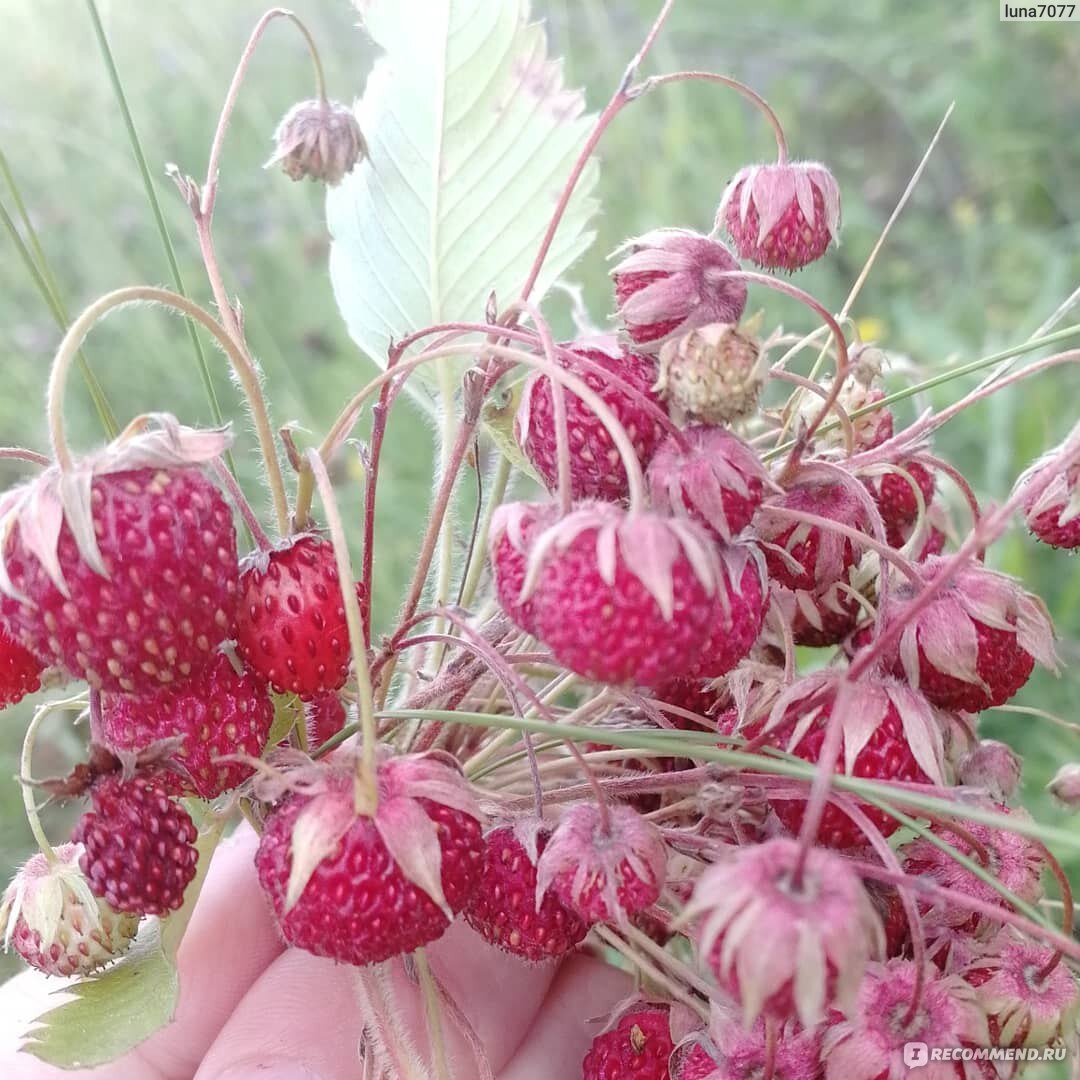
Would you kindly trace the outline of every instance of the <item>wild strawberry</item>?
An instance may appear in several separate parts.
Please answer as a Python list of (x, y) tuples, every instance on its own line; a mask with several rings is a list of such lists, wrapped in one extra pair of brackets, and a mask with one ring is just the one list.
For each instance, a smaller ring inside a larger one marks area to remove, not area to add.
[(115, 774), (97, 778), (91, 789), (93, 810), (84, 814), (75, 828), (72, 839), (85, 845), (79, 864), (94, 894), (108, 902), (116, 911), (162, 916), (181, 907), (186, 889), (195, 875), (198, 856), (194, 843), (198, 835), (190, 815), (153, 780), (138, 775), (128, 781)]
[[(891, 662), (895, 673), (902, 675), (939, 708), (972, 713), (1007, 702), (1026, 682), (1037, 662), (1052, 669), (1056, 667), (1053, 627), (1042, 601), (1021, 589), (1013, 579), (977, 564), (960, 569), (927, 607), (906, 624)], [(896, 589), (887, 619), (903, 618), (906, 605), (916, 588), (906, 581)], [(945, 560), (936, 558), (926, 560), (925, 577), (931, 580)]]
[(217, 646), (234, 631), (237, 594), (237, 550), (231, 513), (220, 493), (196, 465), (219, 455), (229, 443), (224, 433), (195, 432), (179, 426), (171, 417), (158, 417), (159, 427), (145, 431), (134, 424), (116, 443), (65, 471), (54, 465), (29, 484), (8, 494), (0, 506), (5, 541), (0, 568), (0, 616), (20, 643), (38, 657), (107, 692), (144, 693), (186, 678), (210, 661)]
[[(1046, 863), (1042, 848), (1035, 842), (1008, 830), (961, 819), (957, 824), (976, 841), (977, 849), (962, 835), (951, 831), (943, 824), (933, 826), (931, 831), (969, 858), (978, 862), (1007, 889), (1029, 903), (1036, 903), (1043, 895), (1041, 879)], [(906, 874), (927, 878), (940, 886), (965, 894), (985, 903), (1001, 906), (1006, 903), (1001, 894), (929, 840), (918, 838), (901, 847), (898, 853)], [(946, 901), (929, 900), (924, 902), (951, 924), (964, 927), (971, 931), (988, 925), (987, 918)], [(997, 812), (1026, 816), (1023, 811), (996, 806)]]
[(43, 853), (35, 853), (20, 870), (5, 892), (0, 908), (0, 931), (5, 947), (13, 947), (29, 965), (47, 974), (64, 976), (87, 975), (106, 965), (127, 950), (137, 930), (138, 919), (131, 915), (118, 913), (106, 902), (95, 897), (78, 867), (80, 848), (72, 843), (55, 847), (55, 862), (49, 862)]
[(760, 1014), (784, 1021), (796, 1015), (805, 1028), (815, 1025), (832, 1002), (843, 1008), (850, 1004), (868, 959), (881, 953), (883, 945), (881, 923), (858, 877), (843, 859), (817, 847), (803, 853), (796, 841), (778, 838), (733, 850), (728, 858), (714, 864), (702, 875), (683, 917), (697, 922), (697, 954), (711, 968), (721, 988), (741, 1003), (746, 1024), (752, 1024)]
[[(625, 429), (643, 468), (665, 432), (656, 415), (651, 414), (644, 402), (651, 402), (659, 409), (663, 408), (652, 389), (657, 375), (654, 359), (621, 349), (613, 337), (606, 336), (569, 345), (570, 355), (590, 361), (601, 370), (560, 357), (559, 364), (578, 377), (606, 403)], [(575, 499), (595, 497), (611, 501), (624, 500), (629, 487), (626, 472), (611, 436), (593, 409), (568, 389), (564, 389), (571, 495)], [(519, 445), (549, 489), (555, 491), (558, 485), (558, 445), (552, 382), (548, 376), (537, 371), (527, 380), (515, 420), (515, 434)]]
[(755, 519), (755, 529), (760, 539), (773, 592), (791, 609), (791, 623), (796, 643), (819, 647), (838, 643), (854, 629), (862, 607), (857, 599), (857, 573), (863, 552), (850, 538), (825, 527), (805, 522), (793, 522), (782, 513), (786, 509), (815, 515), (867, 533), (871, 531), (869, 510), (846, 483), (813, 481), (801, 483), (773, 502), (764, 504)]
[(930, 469), (916, 461), (900, 461), (897, 468), (903, 468), (903, 473), (891, 470), (864, 477), (864, 482), (872, 494), (886, 529), (899, 529), (914, 522), (918, 515), (919, 507), (911, 481), (918, 487), (925, 507), (929, 506), (935, 491), (935, 478)]
[(947, 540), (946, 532), (939, 526), (944, 520), (943, 515), (938, 514), (938, 505), (929, 506), (929, 511), (921, 529), (916, 523), (886, 525), (886, 541), (890, 546), (899, 550), (908, 546), (915, 536), (916, 530), (920, 530), (920, 538), (912, 545), (914, 549), (907, 552), (908, 557), (919, 563), (924, 563), (929, 559), (942, 553)]
[[(729, 694), (724, 689), (717, 686), (713, 680), (682, 677), (667, 682), (655, 689), (654, 695), (657, 700), (705, 718), (713, 718), (723, 709), (730, 699)], [(668, 713), (664, 710), (674, 724), (680, 727), (684, 726), (678, 714)], [(693, 730), (689, 722), (685, 726)]]
[(346, 707), (337, 693), (327, 693), (305, 703), (305, 721), (309, 745), (313, 748), (317, 748), (342, 730), (346, 725), (348, 719)]
[[(682, 1044), (673, 1059), (672, 1076), (677, 1080), (758, 1080), (765, 1075), (769, 1056), (768, 1033), (765, 1021), (761, 1017), (747, 1030), (739, 1017), (728, 1009), (714, 1004), (709, 1025), (709, 1049), (698, 1034)], [(772, 1075), (777, 1080), (820, 1080), (822, 1073), (821, 1056), (821, 1038), (819, 1029), (804, 1030), (790, 1020), (775, 1031)]]
[(658, 828), (627, 805), (613, 805), (607, 808), (606, 820), (599, 807), (591, 802), (569, 807), (561, 818), (537, 864), (537, 895), (542, 897), (551, 889), (563, 904), (575, 912), (588, 924), (612, 921), (621, 923), (655, 903), (659, 897), (665, 878), (667, 851)]
[(549, 827), (523, 823), (516, 826), (501, 826), (488, 833), (484, 840), (483, 862), (478, 874), (478, 885), (464, 911), (465, 920), (486, 940), (508, 952), (533, 962), (547, 961), (563, 956), (583, 940), (588, 932), (587, 925), (550, 890), (536, 906), (537, 880), (536, 863), (543, 853), (550, 835)]
[[(838, 674), (814, 674), (799, 679), (777, 699), (760, 731), (775, 736), (784, 751), (817, 764), (831, 718), (839, 707), (842, 734), (841, 753), (835, 768), (838, 773), (877, 780), (943, 784), (943, 751), (939, 720), (927, 702), (904, 683), (890, 679), (869, 679), (849, 684)], [(839, 807), (831, 805), (823, 811), (817, 841), (831, 848), (846, 848), (866, 843), (864, 834)], [(778, 817), (794, 834), (798, 832), (807, 805), (802, 800), (778, 799), (773, 806)], [(864, 812), (883, 834), (889, 836), (900, 826), (896, 819), (873, 806), (864, 806)]]
[[(285, 547), (251, 556), (240, 578), (241, 595), (237, 635), (237, 650), (246, 663), (279, 693), (295, 693), (306, 700), (340, 689), (348, 679), (351, 651), (333, 545), (318, 536), (308, 534), (289, 540)], [(367, 607), (360, 585), (356, 590), (362, 607)]]
[(671, 1039), (669, 1009), (659, 1006), (644, 1006), (628, 1011), (621, 1017), (615, 1027), (595, 1038), (583, 1062), (582, 1069), (582, 1080), (669, 1080), (668, 1060), (674, 1047)]
[[(874, 1079), (910, 1076), (905, 1055), (905, 1045), (917, 1041), (932, 1047), (984, 1047), (989, 1043), (986, 1019), (975, 1000), (974, 992), (958, 976), (943, 976), (928, 965), (919, 996), (918, 969), (912, 961), (894, 959), (885, 964), (873, 964), (867, 969), (848, 1019), (834, 1013), (823, 1035), (822, 1044), (826, 1080), (848, 1080), (856, 1076)], [(927, 1080), (974, 1080), (998, 1075), (981, 1069), (981, 1062), (938, 1061), (918, 1071)]]
[(1070, 762), (1061, 766), (1047, 787), (1051, 794), (1064, 806), (1070, 808), (1080, 807), (1080, 763)]
[(1019, 788), (1022, 771), (1022, 760), (1016, 752), (1006, 744), (995, 740), (984, 739), (980, 741), (962, 757), (957, 766), (957, 779), (959, 784), (984, 790), (995, 802), (1002, 803), (1012, 798)]
[(712, 630), (690, 674), (701, 677), (716, 678), (728, 673), (749, 654), (761, 631), (765, 613), (766, 584), (763, 562), (756, 548), (749, 544), (734, 544), (718, 547), (718, 559), (721, 571), (718, 581), (718, 604)]
[(689, 331), (681, 337), (667, 341), (660, 350), (657, 392), (667, 401), (670, 413), (677, 422), (700, 421), (712, 425), (725, 424), (750, 417), (756, 412), (765, 378), (765, 354), (757, 342), (728, 323), (712, 323)]
[(1065, 1033), (1073, 1033), (1080, 1008), (1080, 988), (1075, 977), (1052, 950), (1020, 939), (1003, 930), (988, 953), (973, 960), (961, 973), (966, 982), (975, 987), (977, 1000), (987, 1015), (992, 1045), (1012, 1047), (1051, 1045)]
[(171, 795), (193, 794), (208, 800), (238, 786), (254, 772), (251, 766), (239, 761), (219, 760), (240, 753), (256, 759), (263, 754), (275, 713), (266, 685), (251, 673), (238, 674), (227, 656), (220, 654), (205, 668), (187, 681), (146, 696), (103, 695), (99, 724), (94, 724), (94, 739), (115, 753), (141, 751), (163, 739), (180, 739), (179, 747), (170, 760), (177, 770), (164, 769), (155, 772), (155, 780)]
[(693, 328), (713, 323), (737, 323), (745, 308), (747, 292), (745, 282), (726, 275), (741, 268), (732, 254), (723, 244), (688, 230), (662, 227), (625, 242), (614, 254), (622, 257), (612, 270), (618, 313), (629, 337), (638, 348), (656, 352), (666, 340), (681, 336)]
[(740, 257), (750, 260), (767, 269), (796, 270), (821, 257), (831, 243), (837, 240), (840, 222), (840, 196), (836, 180), (825, 166), (816, 162), (784, 162), (747, 166), (737, 172), (723, 194), (716, 216), (717, 225), (725, 225)]
[(869, 532), (869, 516), (866, 509), (847, 484), (836, 482), (809, 481), (791, 488), (787, 493), (761, 508), (755, 521), (755, 528), (761, 540), (770, 580), (792, 591), (814, 592), (845, 578), (861, 557), (861, 552), (850, 538), (818, 525), (793, 521), (782, 513), (786, 509), (833, 520), (847, 527)]
[(374, 814), (359, 813), (355, 804), (355, 762), (339, 754), (332, 761), (303, 770), (295, 791), (285, 797), (268, 818), (255, 859), (259, 880), (269, 899), (286, 942), (315, 954), (362, 967), (414, 950), (442, 936), (454, 915), (463, 909), (476, 885), (484, 856), (478, 809), (460, 773), (434, 756), (417, 755), (384, 759), (378, 766), (378, 804)]
[[(1080, 546), (1080, 496), (1077, 492), (1080, 481), (1080, 462), (1074, 461), (1065, 468), (1061, 459), (1062, 449), (1057, 448), (1041, 458), (1020, 477), (1017, 484), (1018, 490), (1029, 489), (1022, 504), (1028, 528), (1037, 539), (1051, 546), (1064, 549), (1074, 549)], [(1034, 486), (1037, 481), (1042, 484), (1042, 490), (1036, 494)], [(1046, 483), (1048, 476), (1054, 477)]]
[(31, 653), (15, 641), (0, 624), (0, 710), (16, 704), (26, 696), (40, 689), (44, 665)]
[(720, 541), (729, 542), (751, 522), (771, 481), (756, 454), (746, 443), (724, 428), (695, 424), (681, 433), (681, 440), (669, 435), (659, 445), (648, 466), (646, 478), (653, 507), (660, 512), (689, 517), (710, 530)]
[(716, 619), (719, 568), (712, 542), (698, 525), (645, 512), (628, 513), (611, 504), (597, 503), (579, 508), (534, 537), (522, 601), (535, 597), (536, 634), (560, 664), (589, 679), (616, 684), (657, 685), (691, 671)]
[(490, 559), (496, 595), (502, 608), (515, 624), (528, 633), (534, 634), (536, 628), (535, 595), (523, 601), (521, 597), (525, 583), (529, 551), (534, 537), (558, 518), (558, 508), (553, 504), (514, 502), (499, 504), (492, 518), (490, 530)]

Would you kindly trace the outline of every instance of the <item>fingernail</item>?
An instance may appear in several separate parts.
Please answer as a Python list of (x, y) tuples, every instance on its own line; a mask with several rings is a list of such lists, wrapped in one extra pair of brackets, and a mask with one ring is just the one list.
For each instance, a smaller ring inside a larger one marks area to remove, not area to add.
[(252, 1060), (234, 1064), (218, 1075), (218, 1080), (323, 1080), (321, 1073), (313, 1070), (303, 1063), (295, 1061), (277, 1061), (271, 1062)]

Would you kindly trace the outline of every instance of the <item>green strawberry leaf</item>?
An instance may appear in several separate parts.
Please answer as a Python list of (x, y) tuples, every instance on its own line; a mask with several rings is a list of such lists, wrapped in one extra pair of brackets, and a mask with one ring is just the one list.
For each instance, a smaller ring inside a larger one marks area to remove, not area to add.
[[(371, 155), (327, 195), (327, 217), (332, 239), (330, 273), (338, 305), (353, 339), (374, 362), (384, 367), (390, 342), (428, 325), (446, 321), (482, 321), (492, 292), (503, 307), (519, 295), (564, 184), (592, 126), (581, 92), (564, 87), (560, 63), (548, 57), (544, 27), (529, 21), (528, 0), (355, 0), (365, 29), (384, 52), (371, 72), (357, 112)], [(557, 233), (532, 299), (536, 300), (592, 243), (588, 223), (597, 206), (591, 195), (599, 172), (594, 160), (585, 169)], [(427, 402), (445, 374), (426, 364), (407, 383)]]

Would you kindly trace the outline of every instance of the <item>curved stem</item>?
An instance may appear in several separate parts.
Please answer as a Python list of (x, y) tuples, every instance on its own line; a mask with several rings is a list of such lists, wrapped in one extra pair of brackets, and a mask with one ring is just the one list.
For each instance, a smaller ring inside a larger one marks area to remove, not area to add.
[(419, 947), (413, 954), (422, 994), (435, 1076), (437, 1080), (450, 1080), (442, 1022), (440, 998), (429, 965), (425, 949)]
[[(1072, 889), (1068, 876), (1059, 862), (1044, 843), (1038, 844), (1058, 884), (1061, 893), (1062, 909), (1062, 933), (1065, 938), (1072, 939), (1074, 923), (1074, 901)], [(1059, 948), (1051, 957), (1036, 976), (1037, 981), (1042, 982), (1052, 973), (1062, 958), (1062, 953)]]
[(19, 447), (0, 447), (0, 459), (20, 460), (27, 463), (45, 467), (51, 464), (50, 458), (44, 454)]
[(343, 524), (327, 469), (314, 449), (307, 452), (307, 459), (318, 487), (333, 545), (349, 636), (354, 669), (358, 685), (358, 710), (361, 738), (361, 744), (355, 792), (355, 805), (358, 813), (373, 817), (377, 807), (377, 738), (370, 673), (363, 631), (363, 622)]
[(235, 507), (248, 529), (257, 548), (262, 551), (269, 551), (273, 545), (263, 528), (254, 511), (235, 478), (222, 460), (218, 459), (213, 462), (214, 473), (220, 485), (227, 491)]
[(766, 100), (750, 87), (733, 77), (710, 72), (693, 70), (676, 72), (648, 78), (632, 90), (641, 93), (647, 92), (655, 87), (682, 81), (706, 81), (719, 84), (734, 90), (750, 102), (763, 113), (773, 132), (777, 144), (778, 164), (784, 164), (788, 159), (788, 149), (784, 132), (780, 121), (775, 112)]
[(226, 134), (245, 75), (261, 38), (271, 22), (278, 18), (286, 18), (296, 26), (304, 38), (311, 56), (315, 72), (317, 93), (320, 100), (326, 102), (325, 78), (321, 62), (314, 39), (304, 24), (292, 11), (282, 8), (275, 8), (266, 12), (256, 24), (242, 53), (226, 96), (211, 145), (206, 178), (201, 200), (200, 214), (208, 220), (212, 218), (216, 199), (220, 159)]
[(73, 360), (92, 327), (112, 310), (126, 305), (143, 302), (157, 304), (179, 312), (211, 333), (226, 354), (245, 393), (266, 467), (268, 480), (282, 534), (288, 529), (288, 507), (282, 475), (275, 449), (274, 438), (257, 372), (253, 364), (219, 322), (201, 306), (173, 291), (151, 286), (130, 286), (113, 291), (100, 298), (84, 310), (67, 331), (53, 360), (48, 389), (48, 423), (55, 459), (62, 470), (70, 470), (73, 463), (66, 437), (63, 419), (63, 400), (67, 377)]
[[(825, 400), (828, 400), (828, 392), (818, 383), (813, 380), (785, 370), (775, 365), (769, 372), (769, 378), (789, 382)], [(855, 442), (854, 428), (846, 409), (838, 402), (834, 402), (831, 407), (837, 418), (844, 433), (845, 445), (854, 446)], [(790, 415), (786, 423), (790, 422)]]
[(27, 819), (31, 832), (39, 849), (51, 867), (57, 860), (56, 854), (47, 837), (41, 823), (36, 804), (34, 788), (31, 783), (32, 775), (32, 756), (38, 730), (45, 717), (55, 710), (52, 706), (46, 705), (36, 710), (24, 736), (20, 761), (20, 774), (23, 801)]

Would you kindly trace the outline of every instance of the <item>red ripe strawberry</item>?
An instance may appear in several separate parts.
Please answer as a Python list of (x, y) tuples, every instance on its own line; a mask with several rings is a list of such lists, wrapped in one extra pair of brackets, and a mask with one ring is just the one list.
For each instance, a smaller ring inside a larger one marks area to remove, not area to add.
[[(1028, 487), (1023, 506), (1027, 526), (1037, 539), (1051, 546), (1064, 549), (1080, 548), (1080, 500), (1077, 496), (1077, 488), (1080, 481), (1080, 463), (1075, 462), (1063, 468), (1060, 448), (1042, 457), (1019, 478), (1017, 488)], [(1042, 484), (1042, 490), (1037, 493), (1034, 487), (1035, 482)]]
[(514, 623), (530, 634), (535, 633), (535, 597), (522, 601), (521, 596), (526, 576), (528, 553), (533, 537), (555, 521), (559, 510), (552, 504), (515, 502), (502, 504), (495, 510), (490, 527), (490, 559), (496, 595), (502, 608)]
[[(706, 718), (714, 717), (730, 702), (730, 695), (724, 690), (716, 688), (712, 680), (683, 677), (671, 680), (657, 688), (654, 693), (657, 700), (680, 708)], [(696, 730), (698, 727), (676, 714), (667, 713), (675, 726)]]
[[(2, 553), (8, 582), (0, 599), (0, 614), (19, 641), (31, 652), (106, 692), (145, 693), (187, 678), (211, 660), (216, 647), (234, 631), (237, 594), (237, 550), (231, 513), (218, 490), (197, 467), (152, 467), (111, 471), (116, 462), (107, 455), (121, 453), (111, 448), (81, 470), (90, 473), (84, 486), (62, 483), (59, 469), (49, 469), (33, 484), (4, 500), (12, 526)], [(139, 460), (141, 453), (133, 449), (117, 461)], [(169, 437), (158, 431), (142, 439)]]
[[(1022, 590), (1014, 580), (976, 564), (961, 569), (933, 601), (904, 626), (897, 651), (891, 661), (895, 674), (902, 675), (937, 707), (957, 711), (975, 712), (1007, 702), (1029, 678), (1036, 661), (1051, 669), (1056, 668), (1053, 628), (1044, 605), (1037, 597)], [(914, 586), (906, 582), (897, 588), (886, 619), (903, 618), (907, 601), (914, 595)], [(945, 560), (934, 557), (926, 561), (925, 577), (931, 580)]]
[(595, 1038), (583, 1062), (582, 1069), (582, 1080), (669, 1080), (668, 1060), (674, 1048), (671, 1036), (669, 1012), (666, 1007), (652, 1006), (636, 1008), (624, 1014), (613, 1029)]
[[(890, 471), (879, 475), (866, 477), (864, 481), (872, 493), (886, 529), (898, 529), (915, 521), (918, 515), (918, 504), (910, 482), (899, 472)], [(935, 490), (935, 477), (927, 467), (915, 461), (900, 461), (899, 465), (915, 482), (922, 495), (924, 506), (929, 506)]]
[(8, 887), (0, 904), (0, 935), (31, 967), (50, 975), (87, 975), (106, 965), (126, 951), (137, 930), (138, 920), (135, 916), (117, 913), (105, 902), (93, 896), (78, 866), (80, 850), (77, 845), (66, 844), (55, 847), (55, 861), (50, 862), (39, 852), (31, 857)]
[[(714, 1005), (709, 1026), (710, 1045), (708, 1050), (701, 1033), (693, 1033), (680, 1045), (672, 1063), (671, 1076), (676, 1080), (758, 1080), (765, 1076), (769, 1057), (769, 1030), (764, 1020), (758, 1019), (748, 1031), (739, 1017), (723, 1006)], [(779, 1026), (773, 1032), (772, 1073), (774, 1080), (823, 1080), (821, 1057), (821, 1037), (818, 1029), (804, 1030), (794, 1021)]]
[[(568, 345), (572, 355), (592, 362), (599, 372), (581, 362), (559, 358), (559, 363), (601, 397), (625, 429), (644, 468), (664, 433), (658, 414), (650, 412), (641, 398), (664, 409), (652, 389), (658, 375), (655, 360), (620, 348), (613, 337), (602, 337)], [(595, 497), (618, 502), (627, 496), (628, 480), (618, 452), (608, 432), (591, 407), (566, 388), (564, 392), (570, 469), (571, 496), (575, 499)], [(558, 485), (558, 453), (552, 382), (549, 377), (537, 371), (527, 380), (515, 420), (515, 435), (520, 446), (549, 489), (555, 491)]]
[(190, 816), (153, 780), (139, 775), (128, 781), (117, 775), (106, 775), (95, 781), (90, 793), (94, 809), (81, 817), (72, 838), (86, 847), (79, 864), (95, 895), (107, 901), (115, 911), (142, 914), (164, 915), (181, 907), (186, 888), (195, 875), (198, 853), (193, 844), (198, 834)]
[(750, 523), (762, 501), (765, 487), (772, 482), (757, 456), (747, 444), (724, 428), (696, 424), (681, 433), (681, 441), (669, 435), (661, 442), (648, 466), (646, 478), (653, 507), (660, 512), (689, 517), (710, 530), (720, 541), (729, 542)]
[(750, 653), (761, 632), (765, 613), (766, 580), (762, 560), (756, 549), (746, 543), (719, 547), (720, 576), (718, 593), (719, 599), (711, 633), (701, 650), (698, 661), (692, 670), (693, 675), (706, 678), (717, 678), (729, 672)]
[(478, 885), (464, 912), (465, 919), (484, 939), (508, 952), (533, 962), (545, 961), (563, 956), (584, 939), (588, 931), (586, 924), (551, 892), (545, 895), (538, 909), (535, 902), (537, 879), (536, 863), (547, 845), (550, 830), (537, 825), (502, 826), (491, 831), (484, 839), (483, 863), (478, 873)]
[(646, 512), (628, 513), (613, 505), (597, 503), (580, 508), (534, 537), (529, 559), (527, 600), (535, 592), (536, 634), (561, 664), (584, 677), (615, 684), (657, 685), (692, 670), (716, 618), (719, 567), (713, 545), (700, 526)]
[[(243, 571), (236, 647), (247, 664), (279, 693), (295, 693), (305, 700), (340, 689), (347, 680), (351, 655), (349, 638), (333, 546), (318, 536), (307, 534), (291, 540), (285, 547), (253, 557)], [(362, 608), (367, 606), (359, 585), (357, 590)]]
[(667, 851), (658, 828), (628, 805), (614, 805), (607, 808), (606, 826), (599, 807), (591, 802), (570, 807), (561, 818), (537, 865), (537, 894), (543, 896), (551, 889), (560, 900), (589, 924), (611, 921), (621, 922), (653, 905), (659, 897), (666, 875)]
[(750, 260), (767, 269), (796, 270), (821, 257), (838, 235), (840, 220), (840, 199), (838, 185), (829, 170), (821, 163), (780, 161), (774, 164), (748, 166), (739, 171), (726, 188), (717, 211), (717, 225), (725, 225), (740, 257)]
[(627, 241), (614, 253), (623, 257), (612, 270), (618, 312), (628, 335), (639, 349), (656, 352), (664, 342), (681, 336), (692, 329), (714, 323), (736, 324), (745, 309), (747, 291), (745, 283), (738, 278), (723, 275), (740, 270), (738, 262), (722, 243), (688, 230), (663, 227)]
[(35, 656), (16, 642), (0, 624), (0, 709), (16, 704), (29, 694), (36, 692), (41, 687), (41, 677), (44, 667)]
[(861, 553), (851, 539), (816, 525), (793, 521), (779, 512), (786, 509), (816, 515), (862, 531), (869, 531), (869, 517), (865, 508), (848, 486), (841, 482), (813, 482), (801, 483), (761, 509), (755, 521), (756, 530), (762, 542), (770, 580), (792, 591), (815, 592), (846, 578), (849, 571), (860, 559)]
[(268, 818), (255, 859), (257, 873), (288, 944), (353, 965), (374, 964), (413, 950), (441, 937), (454, 915), (464, 907), (477, 884), (483, 851), (478, 809), (460, 774), (434, 756), (411, 756), (384, 760), (378, 767), (379, 803), (373, 816), (358, 812), (355, 805), (355, 762), (336, 754), (332, 762), (308, 768), (302, 788), (286, 797)]
[(177, 738), (182, 741), (172, 760), (178, 771), (164, 769), (154, 775), (161, 787), (172, 795), (193, 794), (208, 800), (238, 786), (253, 773), (252, 767), (239, 761), (219, 761), (228, 755), (243, 754), (256, 758), (263, 754), (275, 713), (265, 683), (249, 673), (237, 674), (228, 657), (220, 653), (207, 668), (183, 683), (143, 697), (103, 695), (100, 722), (93, 732), (95, 740), (113, 752), (138, 752), (163, 739)]
[(345, 727), (348, 718), (345, 706), (338, 693), (326, 693), (305, 704), (305, 720), (309, 745), (313, 748), (317, 748), (338, 733)]
[[(939, 721), (926, 701), (902, 682), (886, 679), (847, 684), (841, 675), (806, 675), (778, 697), (760, 731), (775, 734), (778, 745), (785, 751), (812, 763), (818, 763), (828, 724), (840, 702), (842, 741), (836, 772), (876, 780), (943, 784), (943, 750)], [(847, 848), (867, 843), (865, 835), (838, 806), (829, 805), (822, 816), (817, 842), (830, 848)], [(807, 804), (803, 800), (777, 799), (772, 808), (792, 833), (799, 831)], [(886, 837), (898, 829), (898, 822), (883, 811), (865, 805), (862, 810)]]

